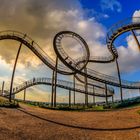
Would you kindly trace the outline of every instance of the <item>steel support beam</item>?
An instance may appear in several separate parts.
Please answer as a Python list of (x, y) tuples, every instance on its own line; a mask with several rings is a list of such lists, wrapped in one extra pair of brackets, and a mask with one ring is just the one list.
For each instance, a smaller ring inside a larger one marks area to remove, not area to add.
[(71, 90), (69, 90), (69, 107), (71, 107)]
[(122, 86), (120, 73), (119, 66), (117, 59), (116, 60), (116, 64), (117, 70), (119, 80), (120, 88), (120, 92), (121, 100), (123, 103), (123, 99)]
[(105, 95), (106, 101), (106, 105), (108, 105), (108, 98), (107, 95), (108, 97), (107, 92), (108, 88), (107, 90), (107, 84), (105, 82), (105, 93), (106, 97)]
[[(87, 76), (85, 76), (85, 106), (88, 106), (88, 89), (87, 80)], [(85, 67), (84, 72), (87, 73), (87, 69)]]
[(26, 98), (26, 87), (24, 90), (24, 99), (23, 99), (25, 102)]
[(54, 80), (54, 107), (56, 107), (56, 95), (57, 81), (57, 71), (58, 61), (58, 57), (56, 57), (56, 63), (55, 67)]
[(73, 76), (73, 89), (74, 87), (73, 96), (73, 103), (75, 106), (75, 73)]
[(140, 44), (136, 36), (134, 31), (132, 29), (131, 31), (132, 33), (137, 45), (138, 45), (138, 48), (140, 52)]
[[(95, 105), (95, 96), (93, 95), (93, 105)], [(96, 94), (95, 93), (95, 89), (93, 85), (93, 94)]]
[(52, 78), (52, 82), (51, 87), (52, 85), (51, 98), (51, 107), (53, 107), (54, 101), (54, 97), (53, 99), (54, 95), (54, 71), (53, 69)]
[(112, 95), (112, 103), (114, 103), (114, 95)]
[(20, 52), (22, 45), (22, 44), (21, 42), (16, 56), (16, 57), (13, 70), (11, 79), (10, 90), (9, 101), (11, 102), (12, 95), (13, 85), (14, 77), (16, 68), (17, 62)]

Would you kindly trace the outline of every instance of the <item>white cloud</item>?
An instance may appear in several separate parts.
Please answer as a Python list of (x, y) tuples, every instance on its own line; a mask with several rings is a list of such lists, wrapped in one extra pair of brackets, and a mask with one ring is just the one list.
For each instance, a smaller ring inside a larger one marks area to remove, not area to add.
[(119, 1), (117, 0), (101, 0), (101, 6), (102, 10), (108, 10), (120, 12), (122, 11), (122, 7)]
[[(138, 65), (139, 63), (140, 57), (140, 53), (138, 47), (138, 46), (135, 39), (134, 40), (134, 36), (131, 33), (130, 31), (130, 33), (126, 38), (127, 46), (120, 46), (118, 50), (119, 54), (119, 56), (121, 71), (124, 73), (130, 73), (135, 71), (139, 71), (140, 69), (140, 65)], [(136, 10), (133, 14), (133, 17), (140, 17), (140, 10)], [(140, 36), (138, 31), (136, 29), (135, 33), (138, 40), (140, 43)]]
[(78, 23), (78, 27), (81, 29), (87, 29), (87, 22), (85, 21), (81, 21)]
[(140, 10), (137, 10), (133, 13), (133, 17), (140, 17)]
[[(122, 74), (123, 73), (132, 73), (132, 72), (140, 70), (140, 66), (138, 65), (139, 63), (140, 58), (139, 51), (138, 47), (134, 38), (133, 35), (130, 34), (130, 35), (126, 37), (127, 45), (128, 46), (121, 46), (118, 48), (119, 58), (120, 61), (119, 62)], [(140, 39), (140, 35), (139, 37), (137, 36), (138, 39)]]
[(109, 15), (105, 14), (102, 16), (105, 18), (109, 18)]

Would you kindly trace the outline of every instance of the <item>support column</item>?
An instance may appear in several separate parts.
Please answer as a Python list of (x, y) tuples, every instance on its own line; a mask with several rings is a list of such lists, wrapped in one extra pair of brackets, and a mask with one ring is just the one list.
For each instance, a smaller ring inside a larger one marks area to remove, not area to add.
[(75, 106), (75, 75), (74, 73), (73, 80), (73, 89), (74, 87), (73, 96), (73, 103)]
[(69, 107), (71, 107), (71, 90), (69, 90)]
[(54, 87), (54, 71), (53, 69), (52, 80), (52, 86), (51, 84), (52, 88), (51, 99), (51, 107), (53, 107), (54, 103), (53, 105), (54, 101), (54, 97), (53, 99), (54, 95), (54, 89), (53, 91)]
[(112, 103), (114, 103), (114, 95), (112, 95)]
[[(93, 105), (95, 105), (95, 96), (93, 95)], [(93, 94), (96, 94), (95, 93), (95, 89), (93, 85)]]
[(24, 90), (24, 99), (23, 99), (25, 103), (26, 97), (26, 87)]
[(58, 56), (56, 59), (55, 71), (54, 76), (54, 107), (56, 107), (56, 93), (57, 81), (57, 70), (58, 60)]
[(123, 102), (123, 98), (122, 87), (121, 79), (119, 67), (117, 59), (116, 58), (116, 63), (118, 75), (119, 80), (120, 90), (121, 101)]
[(21, 42), (16, 56), (16, 57), (13, 70), (11, 79), (10, 90), (9, 101), (11, 102), (12, 95), (13, 83), (15, 72), (16, 67), (17, 63), (17, 62), (19, 55), (22, 45), (22, 44)]
[(2, 86), (2, 90), (1, 88), (2, 96), (4, 92), (4, 87), (5, 83), (3, 80)]
[(140, 52), (140, 44), (133, 30), (131, 30), (132, 33), (137, 45), (138, 45), (138, 48)]
[[(88, 89), (87, 80), (87, 76), (85, 76), (85, 106), (88, 106)], [(87, 73), (87, 69), (85, 67), (84, 72)]]
[(105, 82), (105, 93), (106, 97), (105, 95), (106, 99), (106, 105), (108, 105), (108, 101), (107, 92), (107, 84)]

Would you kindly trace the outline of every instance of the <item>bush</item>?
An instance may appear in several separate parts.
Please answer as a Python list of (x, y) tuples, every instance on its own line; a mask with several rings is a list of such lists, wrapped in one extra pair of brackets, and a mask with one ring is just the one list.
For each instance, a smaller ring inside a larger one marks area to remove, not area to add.
[(126, 107), (133, 106), (140, 104), (140, 97), (136, 97), (138, 98), (128, 99), (127, 99), (122, 102), (116, 103), (113, 105), (112, 104), (112, 108), (122, 108)]
[(15, 101), (9, 102), (9, 100), (4, 98), (0, 98), (0, 107), (13, 108), (15, 108), (19, 107), (19, 106), (18, 102)]
[(110, 105), (105, 105), (104, 104), (103, 109), (110, 109), (111, 108)]

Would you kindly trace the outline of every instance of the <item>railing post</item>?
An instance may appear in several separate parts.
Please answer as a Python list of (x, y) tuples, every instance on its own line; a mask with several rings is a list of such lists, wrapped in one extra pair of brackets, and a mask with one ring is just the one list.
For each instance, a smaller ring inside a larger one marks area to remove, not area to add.
[(71, 90), (69, 90), (69, 107), (71, 107)]
[(120, 73), (119, 66), (117, 59), (116, 58), (116, 63), (118, 75), (120, 88), (121, 101), (123, 102), (123, 97), (122, 90), (122, 86)]
[[(16, 56), (16, 57), (13, 70), (11, 79), (10, 90), (9, 100), (11, 103), (12, 93), (13, 83), (15, 72), (16, 67), (17, 63), (17, 62), (19, 55), (22, 45), (22, 44), (21, 42)], [(14, 98), (14, 97), (13, 96), (13, 98)]]

